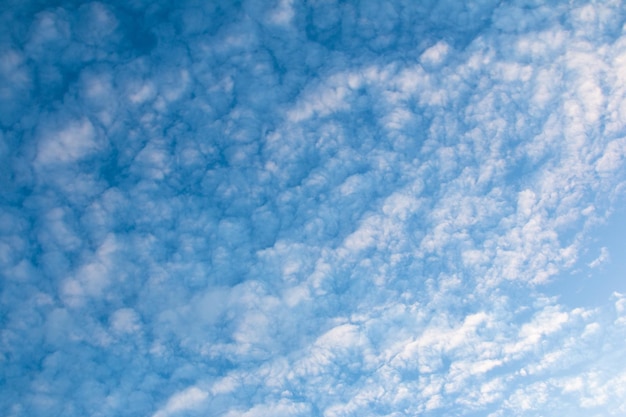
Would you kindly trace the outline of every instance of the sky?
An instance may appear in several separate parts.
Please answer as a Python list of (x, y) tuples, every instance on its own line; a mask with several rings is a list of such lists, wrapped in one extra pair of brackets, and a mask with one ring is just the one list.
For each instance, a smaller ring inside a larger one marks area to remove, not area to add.
[(247, 417), (451, 416), (602, 417), (626, 415), (626, 252), (626, 8), (621, 1), (371, 0), (114, 1), (3, 0), (0, 21), (0, 416)]

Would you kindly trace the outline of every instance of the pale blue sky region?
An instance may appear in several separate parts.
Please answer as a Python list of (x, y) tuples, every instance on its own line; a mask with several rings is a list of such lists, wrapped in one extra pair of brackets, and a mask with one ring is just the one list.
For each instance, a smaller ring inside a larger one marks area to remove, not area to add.
[(624, 272), (626, 117), (626, 9), (621, 1), (294, 1), (4, 1), (0, 16), (0, 416), (221, 416), (225, 417), (472, 416), (626, 416), (626, 290)]
[(623, 195), (614, 203), (616, 211), (610, 214), (600, 225), (593, 227), (586, 236), (588, 240), (578, 262), (577, 267), (563, 271), (562, 276), (546, 285), (546, 293), (558, 296), (560, 301), (572, 307), (583, 307), (597, 308), (604, 304), (613, 293), (626, 293), (626, 258), (623, 254), (623, 238), (626, 234), (626, 213)]

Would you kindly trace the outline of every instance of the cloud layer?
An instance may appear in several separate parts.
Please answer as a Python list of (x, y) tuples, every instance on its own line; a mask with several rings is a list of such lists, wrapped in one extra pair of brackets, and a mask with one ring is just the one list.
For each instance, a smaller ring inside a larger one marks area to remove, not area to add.
[[(470, 415), (503, 416), (622, 416), (626, 411), (626, 297), (619, 277), (603, 275), (603, 265), (612, 261), (608, 246), (593, 242), (593, 230), (610, 219), (624, 193), (626, 144), (626, 17), (620, 2), (470, 2), (302, 2), (286, 1), (209, 4), (202, 2), (10, 2), (0, 15), (0, 180), (2, 184), (0, 218), (0, 414), (8, 416), (358, 416)], [(565, 302), (561, 297), (580, 269), (608, 289), (601, 304)]]

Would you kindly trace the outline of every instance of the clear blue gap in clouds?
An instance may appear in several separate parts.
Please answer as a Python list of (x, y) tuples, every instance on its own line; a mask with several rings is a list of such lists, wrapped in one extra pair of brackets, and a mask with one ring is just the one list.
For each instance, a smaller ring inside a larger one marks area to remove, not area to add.
[(578, 306), (597, 307), (605, 304), (607, 299), (611, 299), (614, 293), (626, 294), (626, 279), (625, 281), (626, 262), (623, 245), (623, 237), (626, 232), (626, 214), (624, 210), (624, 198), (619, 194), (620, 195), (613, 204), (614, 210), (604, 222), (594, 227), (587, 237), (588, 242), (575, 267), (562, 273), (558, 278), (546, 286), (545, 292), (558, 297), (560, 302), (573, 307)]
[(0, 14), (0, 414), (10, 416), (353, 416), (357, 415), (620, 416), (626, 412), (625, 304), (620, 243), (626, 142), (626, 58), (625, 15), (620, 3), (471, 1), (313, 2), (133, 2), (8, 1)]

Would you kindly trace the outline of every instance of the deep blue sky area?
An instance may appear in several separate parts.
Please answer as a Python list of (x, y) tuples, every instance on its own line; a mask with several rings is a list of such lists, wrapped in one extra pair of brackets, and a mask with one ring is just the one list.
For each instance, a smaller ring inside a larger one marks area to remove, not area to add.
[(0, 415), (10, 417), (86, 416), (145, 417), (337, 417), (366, 416), (605, 417), (626, 415), (626, 255), (623, 242), (626, 231), (626, 11), (622, 1), (328, 1), (22, 1), (4, 1), (0, 10)]

